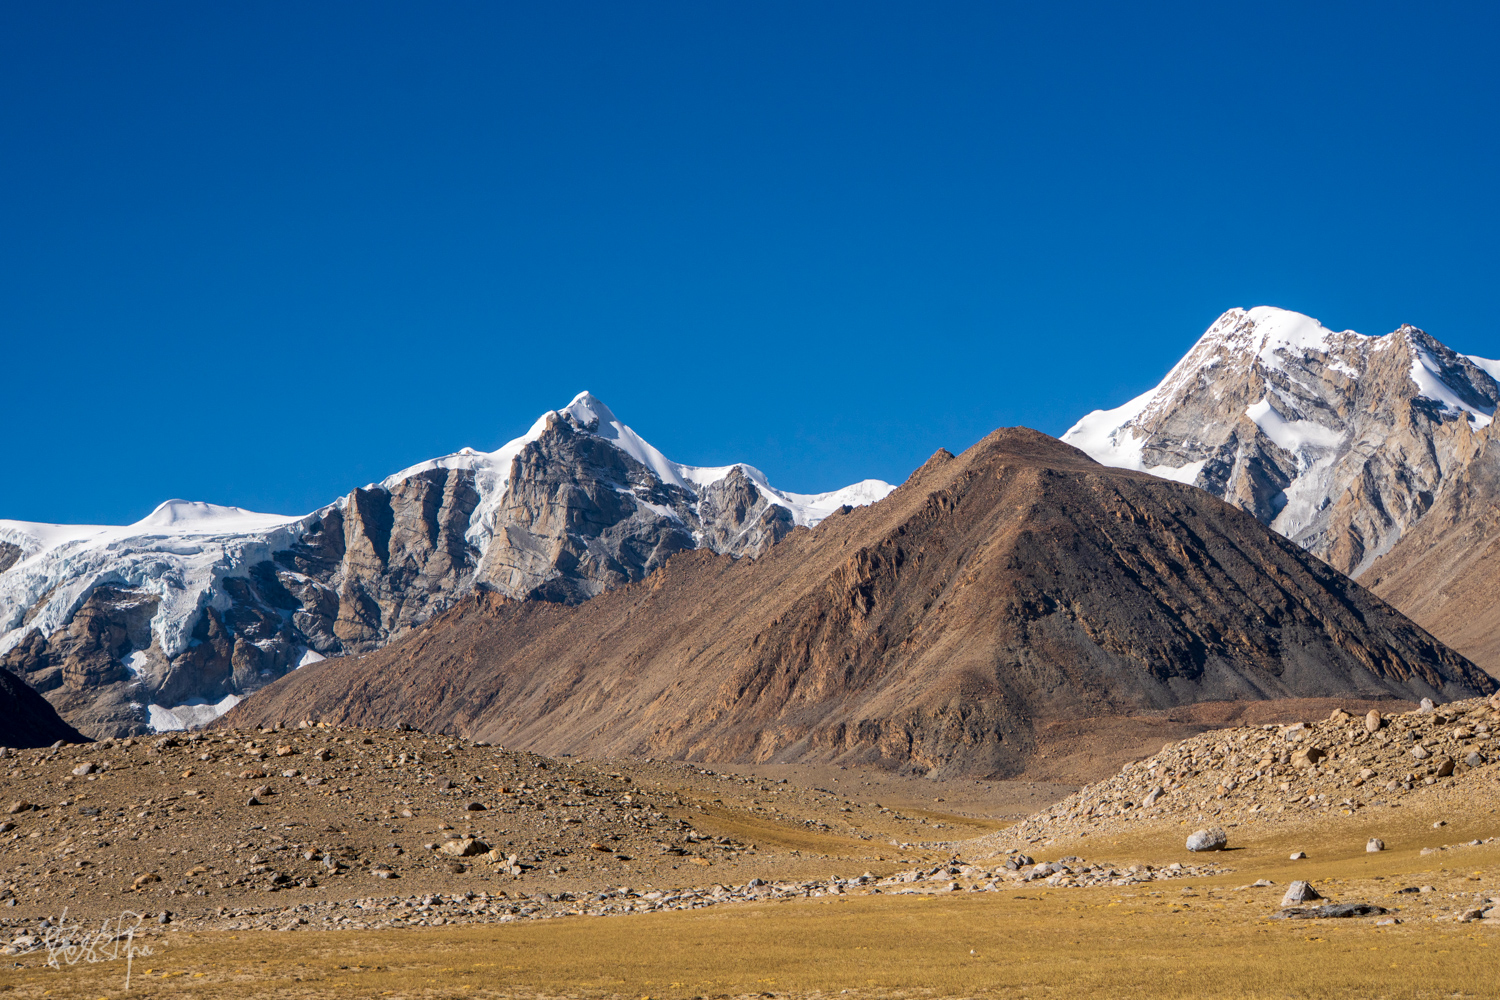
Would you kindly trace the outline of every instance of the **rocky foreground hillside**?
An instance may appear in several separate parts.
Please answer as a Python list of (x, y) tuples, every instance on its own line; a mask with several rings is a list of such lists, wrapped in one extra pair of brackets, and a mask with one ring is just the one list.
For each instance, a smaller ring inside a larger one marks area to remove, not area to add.
[(1330, 697), (1450, 700), (1493, 691), (1494, 681), (1348, 578), (1209, 493), (1140, 473), (1101, 466), (1077, 450), (1032, 430), (999, 430), (958, 457), (940, 451), (884, 502), (829, 518), (814, 531), (794, 534), (752, 562), (703, 551), (680, 553), (650, 577), (574, 606), (508, 601), (487, 594), (468, 599), (400, 642), (368, 655), (331, 660), (296, 671), (230, 712), (225, 725), (296, 724), (306, 720), (365, 726), (411, 724), (550, 754), (665, 756), (707, 761), (838, 761), (940, 776), (1018, 775), (1036, 753), (1039, 727), (1058, 720), (1117, 717), (1201, 702)]
[(1222, 826), (1299, 824), (1318, 814), (1350, 814), (1449, 786), (1489, 789), (1490, 798), (1500, 791), (1500, 694), (1406, 712), (1353, 714), (1335, 710), (1327, 719), (1315, 722), (1216, 730), (1169, 745), (1148, 759), (1127, 764), (1117, 775), (1086, 787), (989, 840), (994, 844), (1023, 844), (1117, 833), (1134, 828), (1184, 822)]
[(565, 408), (544, 414), (528, 433), (490, 454), (466, 450), (412, 467), (304, 517), (265, 515), (207, 504), (170, 501), (137, 524), (121, 527), (49, 525), (0, 520), (0, 664), (42, 692), (71, 723), (93, 737), (126, 735), (209, 720), (242, 696), (308, 661), (375, 650), (478, 588), (516, 599), (575, 602), (648, 575), (676, 552), (701, 547), (730, 556), (755, 556), (799, 526), (815, 525), (832, 511), (880, 499), (891, 487), (872, 480), (833, 493), (809, 496), (774, 490), (759, 471), (745, 464), (707, 470), (673, 463), (618, 420), (603, 403), (584, 392)]

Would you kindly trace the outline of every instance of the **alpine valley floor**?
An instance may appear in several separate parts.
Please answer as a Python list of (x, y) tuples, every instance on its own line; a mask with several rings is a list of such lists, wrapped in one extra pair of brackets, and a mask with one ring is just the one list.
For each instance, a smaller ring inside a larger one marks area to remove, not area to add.
[[(1500, 888), (1500, 767), (1488, 737), (1500, 707), (1477, 699), (1428, 713), (1385, 711), (1373, 733), (1358, 715), (1289, 725), (1243, 725), (1181, 738), (1086, 787), (1035, 782), (939, 782), (849, 771), (812, 774), (729, 773), (673, 762), (554, 760), (422, 733), (361, 730), (212, 731), (157, 744), (145, 740), (12, 753), (0, 798), (33, 806), (4, 816), (0, 934), (8, 942), (0, 991), (14, 997), (906, 997), (1496, 997)], [(125, 961), (47, 965), (48, 950), (26, 942), (65, 906), (88, 927), (126, 908), (144, 913), (127, 994)], [(1372, 903), (1386, 914), (1338, 920), (1274, 919), (1290, 881), (1309, 880), (1329, 901)], [(1188, 831), (1218, 824), (1228, 828), (1229, 850), (1193, 855), (1183, 847)], [(1142, 805), (1146, 784), (1164, 790)]]

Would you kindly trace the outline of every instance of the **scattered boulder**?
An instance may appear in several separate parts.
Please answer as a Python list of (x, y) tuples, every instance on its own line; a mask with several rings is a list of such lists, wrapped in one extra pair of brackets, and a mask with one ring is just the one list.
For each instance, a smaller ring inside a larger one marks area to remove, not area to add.
[(1366, 851), (1370, 853), (1380, 852), (1385, 850), (1385, 845), (1382, 839), (1376, 838), (1372, 838), (1367, 841)]
[(1298, 851), (1293, 853), (1289, 856), (1289, 860), (1302, 860), (1308, 858), (1305, 852)]
[(1371, 709), (1365, 717), (1364, 724), (1366, 731), (1373, 734), (1377, 731), (1385, 724), (1379, 711), (1375, 709)]
[(147, 885), (161, 882), (161, 877), (154, 873), (146, 873), (136, 877), (132, 883), (131, 887), (133, 891), (139, 891)]
[(1282, 906), (1286, 907), (1323, 898), (1321, 894), (1307, 881), (1299, 880), (1291, 883), (1282, 900)]
[(1189, 836), (1186, 842), (1186, 846), (1189, 851), (1198, 852), (1223, 850), (1227, 845), (1227, 832), (1221, 828), (1199, 829)]
[(1445, 756), (1437, 760), (1435, 775), (1438, 777), (1448, 777), (1452, 775), (1454, 771), (1455, 763), (1452, 758)]

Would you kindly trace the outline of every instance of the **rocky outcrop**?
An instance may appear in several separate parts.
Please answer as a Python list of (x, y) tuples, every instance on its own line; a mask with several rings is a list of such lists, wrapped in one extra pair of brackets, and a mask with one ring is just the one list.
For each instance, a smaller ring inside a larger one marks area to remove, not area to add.
[(117, 529), (0, 523), (0, 664), (38, 688), (72, 722), (95, 737), (130, 735), (207, 717), (308, 661), (377, 650), (478, 588), (517, 598), (576, 604), (620, 584), (641, 580), (676, 553), (701, 546), (733, 556), (757, 556), (800, 524), (813, 525), (829, 512), (883, 497), (890, 487), (869, 481), (836, 493), (809, 497), (775, 491), (751, 466), (699, 469), (670, 463), (587, 393), (562, 410), (548, 413), (525, 435), (494, 453), (462, 452), (413, 467), (303, 518), (262, 515), (172, 500), (138, 524)]
[(383, 651), (316, 664), (285, 678), (234, 709), (225, 724), (298, 723), (306, 719), (386, 727), (398, 721), (554, 754), (671, 756), (704, 761), (839, 761), (947, 776), (1021, 774), (1035, 757), (1043, 729), (1059, 721), (1126, 717), (1208, 702), (1337, 697), (1365, 700), (1461, 697), (1494, 689), (1493, 681), (1363, 588), (1241, 512), (1200, 490), (1099, 464), (1034, 430), (999, 430), (958, 458), (940, 451), (887, 501), (827, 518), (814, 532), (796, 531), (751, 562), (700, 551), (680, 552), (651, 577), (570, 606), (477, 594)]
[(1155, 389), (1115, 410), (1094, 412), (1063, 436), (1101, 462), (1194, 484), (1230, 502), (1346, 573), (1357, 577), (1423, 518), (1448, 479), (1474, 459), (1500, 399), (1500, 386), (1481, 363), (1453, 351), (1422, 331), (1408, 325), (1380, 338), (1326, 330), (1310, 318), (1275, 308), (1226, 311)]

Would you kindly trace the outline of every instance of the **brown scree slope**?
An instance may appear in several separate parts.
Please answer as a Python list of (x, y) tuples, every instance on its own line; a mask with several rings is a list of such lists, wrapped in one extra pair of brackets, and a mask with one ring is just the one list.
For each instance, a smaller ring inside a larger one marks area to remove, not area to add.
[(1200, 702), (1323, 697), (1459, 698), (1494, 690), (1493, 680), (1352, 581), (1228, 504), (1198, 489), (1096, 464), (1080, 451), (1028, 429), (1003, 429), (956, 458), (941, 450), (888, 499), (792, 534), (754, 561), (686, 551), (648, 578), (572, 607), (481, 596), (455, 607), (400, 643), (363, 657), (331, 660), (299, 670), (239, 705), (222, 722), (234, 726), (313, 719), (352, 725), (413, 724), (552, 754), (676, 756), (705, 761), (833, 760), (949, 775), (1015, 775), (1026, 768), (1040, 726), (1056, 720), (1125, 715)]

